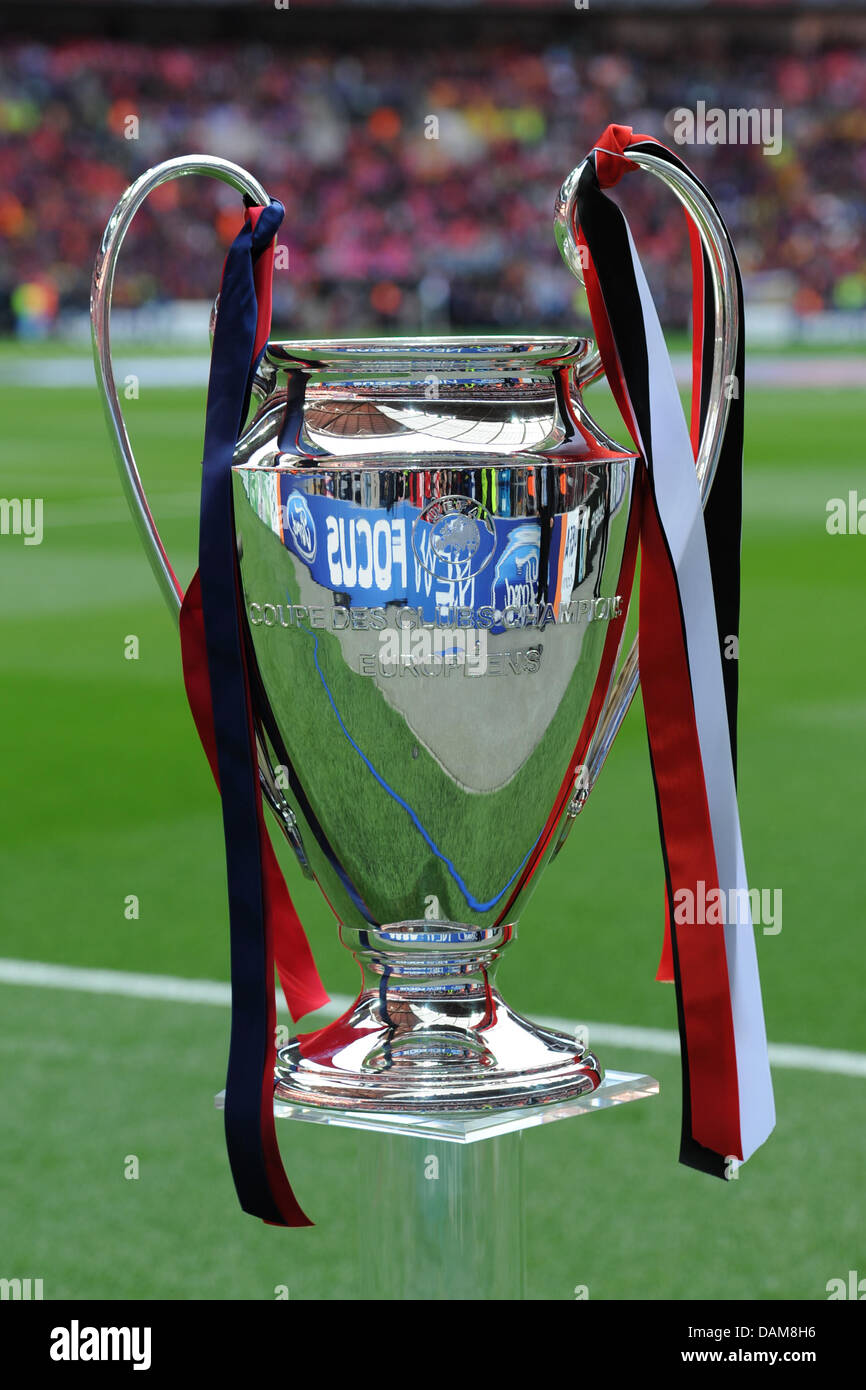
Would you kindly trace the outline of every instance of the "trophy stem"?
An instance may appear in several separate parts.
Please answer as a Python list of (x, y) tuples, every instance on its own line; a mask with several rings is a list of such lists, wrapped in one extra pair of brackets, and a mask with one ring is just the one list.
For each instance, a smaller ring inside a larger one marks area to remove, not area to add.
[(558, 1102), (596, 1090), (601, 1081), (601, 1063), (575, 1038), (535, 1024), (510, 1009), (493, 982), (501, 951), (514, 935), (510, 925), (486, 929), (455, 923), (403, 922), (391, 925), (343, 932), (364, 972), (361, 993), (344, 1016), (314, 1033), (300, 1035), (279, 1052), (275, 1081), (277, 1099), (297, 1104), (402, 1114), (457, 1113)]
[(365, 1197), (359, 1204), (359, 1267), (365, 1299), (437, 1301), (522, 1300), (525, 1295), (525, 1257), (523, 1183), (523, 1134), (519, 1130), (467, 1145), (427, 1136), (414, 1138), (364, 1131), (358, 1134), (358, 1187)]

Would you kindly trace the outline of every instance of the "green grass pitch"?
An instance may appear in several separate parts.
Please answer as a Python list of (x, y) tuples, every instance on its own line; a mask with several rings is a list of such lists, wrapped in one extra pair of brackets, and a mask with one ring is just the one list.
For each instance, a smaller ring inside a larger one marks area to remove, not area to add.
[[(21, 537), (0, 536), (3, 718), (0, 722), (0, 953), (5, 957), (220, 980), (227, 979), (227, 915), (218, 800), (183, 697), (177, 638), (126, 513), (94, 390), (1, 390), (2, 496), (44, 498), (44, 543), (25, 548)], [(279, 1129), (291, 1178), (317, 1226), (297, 1233), (266, 1229), (237, 1209), (212, 1094), (223, 1084), (229, 1020), (226, 1009), (0, 985), (0, 1276), (44, 1278), (45, 1298), (270, 1298), (284, 1284), (293, 1299), (363, 1297), (356, 1275), (357, 1147), (368, 1135), (285, 1123)], [(784, 892), (782, 931), (757, 937), (770, 1040), (866, 1052), (863, 1006), (863, 772), (866, 749), (864, 537), (827, 535), (826, 502), (863, 486), (863, 399), (856, 391), (752, 391), (748, 400), (741, 648), (740, 795), (750, 883)], [(866, 1268), (862, 1199), (866, 1110), (863, 1078), (811, 1070), (776, 1070), (778, 1131), (732, 1183), (721, 1184), (676, 1164), (681, 1086), (676, 1057), (600, 1047), (606, 1065), (652, 1071), (662, 1082), (660, 1097), (525, 1134), (529, 1298), (571, 1299), (580, 1284), (595, 1298), (824, 1298), (827, 1280)], [(663, 922), (662, 873), (641, 709), (636, 704), (568, 845), (540, 882), (499, 978), (510, 1001), (526, 1013), (675, 1028), (673, 991), (654, 982)], [(151, 389), (125, 409), (164, 538), (185, 580), (194, 566), (203, 393)], [(279, 850), (329, 989), (350, 994), (357, 976), (323, 899)], [(609, 400), (595, 391), (590, 400), (602, 423), (622, 439)], [(127, 1155), (139, 1157), (140, 1178), (124, 1179)], [(139, 638), (139, 660), (123, 657), (129, 635)], [(141, 904), (136, 921), (123, 915), (130, 894)]]

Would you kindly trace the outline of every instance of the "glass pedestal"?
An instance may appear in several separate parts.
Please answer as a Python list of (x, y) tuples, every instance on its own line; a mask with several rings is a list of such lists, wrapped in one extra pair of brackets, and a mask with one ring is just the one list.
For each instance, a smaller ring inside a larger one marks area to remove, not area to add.
[[(455, 1115), (400, 1116), (308, 1107), (275, 1102), (275, 1117), (358, 1130), (359, 1249), (359, 1297), (372, 1300), (519, 1300), (525, 1298), (525, 1221), (523, 1191), (524, 1130), (657, 1094), (658, 1082), (651, 1076), (608, 1070), (596, 1092), (552, 1105)], [(215, 1099), (221, 1108), (224, 1092)]]

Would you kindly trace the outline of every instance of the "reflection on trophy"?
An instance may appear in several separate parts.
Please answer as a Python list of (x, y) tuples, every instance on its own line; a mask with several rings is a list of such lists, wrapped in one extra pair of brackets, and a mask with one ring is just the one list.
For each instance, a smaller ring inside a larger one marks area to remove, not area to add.
[(628, 605), (634, 549), (628, 546), (633, 457), (604, 436), (581, 405), (580, 376), (591, 358), (584, 339), (272, 343), (264, 358), (260, 407), (235, 453), (234, 496), (246, 612), (267, 705), (264, 735), (270, 766), (284, 768), (303, 861), (316, 876), (364, 973), (364, 988), (350, 1015), (279, 1053), (277, 1094), (315, 1104), (417, 1112), (520, 1105), (580, 1094), (599, 1085), (599, 1063), (572, 1039), (535, 1026), (508, 1007), (495, 987), (495, 968), (541, 869), (556, 850), (601, 712)]

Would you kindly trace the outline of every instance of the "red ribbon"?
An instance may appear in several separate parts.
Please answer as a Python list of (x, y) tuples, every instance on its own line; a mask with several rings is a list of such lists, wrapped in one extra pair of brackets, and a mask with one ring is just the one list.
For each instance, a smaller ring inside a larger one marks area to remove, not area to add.
[[(310, 946), (286, 884), (270, 839), (265, 830), (262, 839), (264, 848), (263, 869), (268, 915), (272, 933), (276, 967), (287, 1005), (294, 1021), (330, 1001), (319, 976)], [(184, 596), (180, 617), (180, 631), (184, 681), (191, 712), (218, 789), (219, 783), (199, 579), (197, 571)]]
[(593, 148), (597, 156), (595, 165), (599, 183), (602, 188), (609, 188), (616, 184), (626, 171), (639, 169), (638, 165), (625, 157), (625, 150), (629, 145), (638, 141), (645, 141), (653, 138), (642, 135), (635, 135), (631, 127), (612, 123), (606, 129)]
[[(676, 578), (645, 464), (640, 471), (640, 652), (641, 686), (663, 828), (664, 846), (672, 891), (689, 885), (693, 891), (700, 880), (716, 887), (718, 875)], [(741, 1155), (737, 1064), (723, 926), (677, 924), (676, 943), (690, 1083), (691, 1131), (698, 1143), (717, 1153)], [(639, 451), (643, 446), (592, 255), (585, 256), (585, 280), (592, 321), (606, 374), (625, 422)], [(614, 185), (626, 172), (640, 167), (624, 153), (632, 143), (658, 143), (650, 137), (633, 135), (630, 126), (609, 126), (595, 146), (597, 179), (602, 188)], [(695, 299), (693, 372), (692, 443), (696, 451), (699, 433), (703, 328), (703, 253), (699, 236), (688, 214)], [(657, 979), (674, 980), (675, 970), (669, 903), (666, 897), (665, 935)], [(587, 246), (581, 231), (577, 240)]]
[[(700, 438), (701, 375), (705, 309), (704, 299), (703, 250), (699, 231), (689, 214), (685, 212), (689, 237), (693, 290), (691, 428), (692, 448), (697, 457)], [(609, 382), (624, 420), (634, 440), (638, 438), (629, 400), (623, 388), (621, 370), (609, 326), (601, 292), (594, 274), (586, 276), (586, 290), (593, 325)], [(634, 133), (631, 126), (612, 124), (606, 128), (593, 148), (596, 154), (596, 171), (601, 188), (613, 187), (627, 172), (638, 170), (640, 166), (627, 157), (626, 150), (635, 143), (660, 143), (650, 136)], [(674, 969), (669, 902), (666, 895), (664, 934), (656, 981), (674, 982)], [(585, 239), (579, 233), (578, 240), (585, 248)]]

